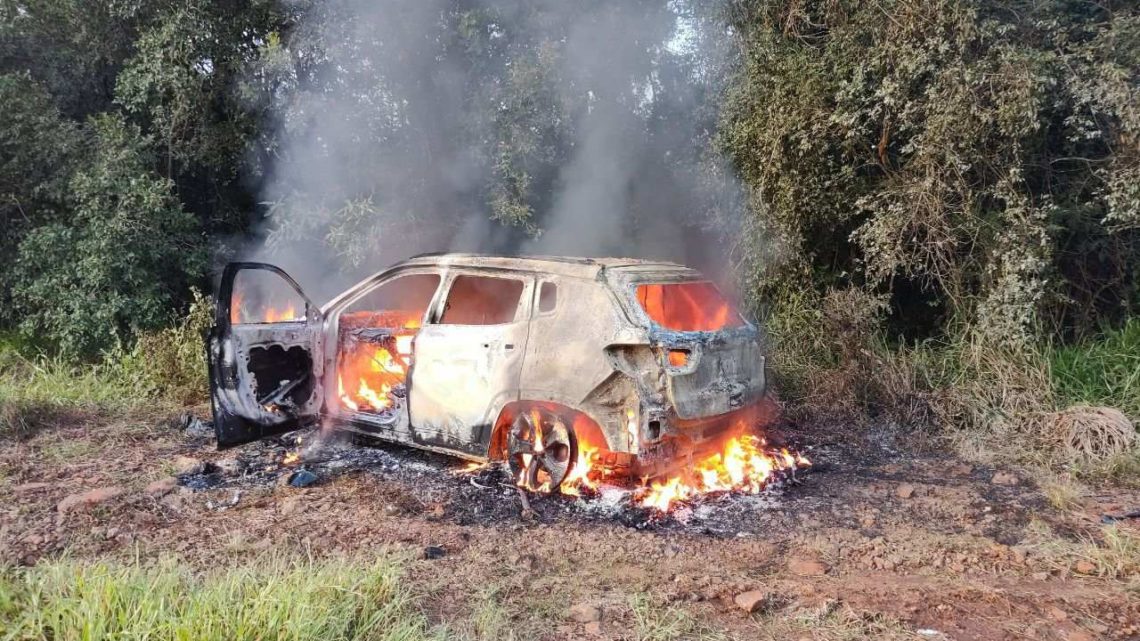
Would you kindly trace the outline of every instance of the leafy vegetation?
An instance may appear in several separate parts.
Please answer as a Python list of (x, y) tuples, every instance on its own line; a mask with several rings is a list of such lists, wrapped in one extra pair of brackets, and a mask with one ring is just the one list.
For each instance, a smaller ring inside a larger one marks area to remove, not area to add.
[[(93, 5), (77, 0), (0, 0), (0, 253), (0, 327), (21, 337), (3, 356), (5, 407), (120, 402), (128, 396), (196, 401), (204, 386), (199, 336), (209, 314), (196, 296), (236, 246), (263, 231), (275, 248), (317, 247), (347, 273), (420, 241), (446, 244), (470, 231), (496, 250), (549, 233), (568, 174), (611, 174), (637, 164), (621, 218), (598, 251), (624, 252), (627, 244), (653, 246), (666, 229), (684, 244), (724, 245), (728, 273), (771, 334), (775, 375), (792, 406), (833, 409), (966, 434), (980, 451), (999, 443), (1048, 443), (1048, 414), (1071, 404), (1110, 404), (1139, 419), (1140, 286), (1140, 10), (1131, 2), (911, 0), (731, 0), (715, 4), (658, 0), (580, 5), (447, 2), (390, 9), (355, 2), (145, 2)], [(603, 163), (575, 160), (599, 139), (621, 142)], [(599, 40), (617, 42), (622, 64), (597, 54)], [(482, 228), (473, 233), (458, 212), (474, 212)], [(384, 29), (338, 29), (361, 18)], [(594, 15), (584, 36), (571, 19)], [(285, 137), (318, 143), (286, 146)]]
[(63, 416), (83, 411), (100, 413), (157, 405), (164, 407), (197, 403), (205, 400), (208, 387), (204, 335), (213, 318), (213, 304), (201, 292), (192, 292), (193, 300), (188, 315), (171, 327), (142, 334), (130, 349), (119, 346), (104, 353), (96, 363), (77, 362), (60, 355), (41, 353), (29, 356), (33, 349), (13, 336), (0, 341), (0, 435), (25, 436)]
[(412, 607), (411, 595), (403, 584), (400, 562), (384, 555), (370, 562), (345, 558), (285, 560), (276, 556), (199, 572), (170, 560), (151, 562), (79, 561), (63, 558), (20, 569), (10, 569), (0, 574), (0, 635), (13, 641), (143, 639), (213, 639), (303, 641), (336, 641), (357, 639), (400, 641), (431, 638), (424, 617)]

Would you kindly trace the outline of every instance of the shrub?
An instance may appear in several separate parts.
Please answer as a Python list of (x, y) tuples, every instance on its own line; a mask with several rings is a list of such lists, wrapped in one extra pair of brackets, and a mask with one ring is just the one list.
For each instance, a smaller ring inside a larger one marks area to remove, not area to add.
[(72, 176), (68, 189), (74, 212), (29, 231), (20, 242), (13, 271), (12, 294), (22, 333), (52, 345), (68, 357), (96, 355), (147, 330), (158, 329), (170, 321), (180, 293), (186, 291), (191, 277), (203, 271), (203, 243), (193, 216), (183, 211), (174, 196), (172, 182), (153, 173), (154, 152), (151, 140), (141, 135), (138, 129), (115, 116), (102, 116), (91, 120), (89, 144), (95, 157)]
[(177, 403), (193, 403), (205, 400), (208, 393), (208, 364), (206, 356), (205, 336), (213, 321), (214, 307), (212, 300), (195, 289), (192, 293), (193, 299), (187, 315), (172, 327), (140, 336), (128, 359), (136, 362), (149, 391), (156, 396)]

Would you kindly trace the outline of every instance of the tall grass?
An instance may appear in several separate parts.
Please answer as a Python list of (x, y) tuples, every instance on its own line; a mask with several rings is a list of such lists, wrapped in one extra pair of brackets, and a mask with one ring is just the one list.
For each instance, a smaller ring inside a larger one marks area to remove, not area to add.
[(116, 411), (160, 403), (183, 405), (203, 401), (208, 393), (207, 367), (203, 337), (212, 319), (212, 305), (206, 297), (197, 292), (187, 316), (169, 328), (141, 336), (132, 347), (114, 349), (93, 361), (74, 361), (37, 351), (13, 337), (0, 337), (0, 436), (18, 436), (30, 433), (70, 412)]
[(121, 356), (109, 357), (98, 363), (77, 363), (46, 355), (28, 356), (9, 342), (0, 342), (0, 436), (21, 436), (29, 434), (69, 413), (80, 411), (120, 410), (141, 404), (147, 400), (143, 378), (140, 372)]
[(1098, 338), (1073, 345), (1052, 349), (1050, 356), (1053, 383), (1058, 397), (1068, 404), (1108, 405), (1118, 408), (1134, 421), (1140, 421), (1140, 318), (1133, 318), (1120, 329), (1107, 331)]
[[(913, 432), (932, 427), (948, 437), (949, 443), (971, 458), (1049, 467), (1066, 463), (1059, 454), (1055, 412), (1073, 404), (1103, 405), (1119, 409), (1136, 421), (1140, 419), (1140, 317), (1096, 340), (1054, 349), (1043, 343), (1003, 343), (971, 327), (959, 327), (955, 333), (911, 345), (892, 343), (885, 335), (884, 310), (879, 299), (858, 289), (786, 293), (772, 307), (766, 323), (772, 349), (773, 378), (792, 415), (811, 418), (841, 415), (845, 420), (828, 423), (857, 426), (869, 419)], [(1140, 466), (1140, 448), (1097, 466), (1096, 475), (1122, 479)]]
[(290, 561), (275, 555), (249, 562), (197, 573), (173, 561), (120, 563), (56, 560), (25, 569), (11, 569), (0, 574), (0, 639), (7, 641), (76, 641), (225, 639), (229, 641), (335, 641), (348, 640), (411, 641), (430, 637), (425, 617), (414, 609), (411, 595), (401, 582), (401, 564), (386, 556), (369, 561), (342, 558)]

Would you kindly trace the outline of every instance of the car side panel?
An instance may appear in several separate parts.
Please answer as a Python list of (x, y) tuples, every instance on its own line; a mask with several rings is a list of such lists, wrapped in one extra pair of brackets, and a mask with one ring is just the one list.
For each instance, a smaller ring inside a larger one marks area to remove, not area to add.
[(555, 276), (539, 278), (555, 283), (558, 288), (556, 308), (553, 312), (534, 314), (519, 387), (522, 400), (551, 401), (585, 412), (599, 424), (612, 452), (630, 452), (626, 411), (638, 403), (635, 386), (624, 384), (625, 375), (616, 369), (607, 349), (616, 344), (647, 342), (645, 334), (633, 328), (604, 283), (592, 280)]

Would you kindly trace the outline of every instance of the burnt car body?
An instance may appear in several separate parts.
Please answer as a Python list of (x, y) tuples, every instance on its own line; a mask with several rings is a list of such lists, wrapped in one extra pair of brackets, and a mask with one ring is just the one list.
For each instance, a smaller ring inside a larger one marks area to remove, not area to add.
[(478, 461), (506, 459), (524, 451), (529, 455), (551, 455), (573, 466), (580, 444), (590, 443), (607, 474), (655, 477), (693, 458), (724, 429), (740, 421), (760, 422), (766, 417), (764, 360), (758, 333), (701, 273), (677, 264), (613, 258), (504, 257), (444, 253), (411, 258), (365, 280), (318, 308), (291, 278), (275, 266), (257, 263), (230, 263), (222, 276), (214, 328), (208, 339), (214, 422), (220, 448), (287, 431), (317, 420), (334, 427)]

